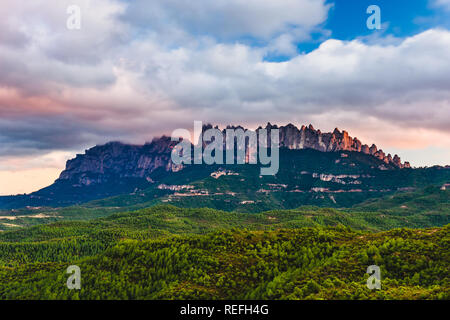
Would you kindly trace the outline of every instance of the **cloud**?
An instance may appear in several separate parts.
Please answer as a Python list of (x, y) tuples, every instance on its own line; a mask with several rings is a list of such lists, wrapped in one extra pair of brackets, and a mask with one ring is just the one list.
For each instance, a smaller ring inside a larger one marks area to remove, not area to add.
[[(386, 128), (396, 127), (396, 148), (403, 148), (424, 133), (430, 138), (429, 144), (443, 148), (449, 145), (450, 134), (450, 31), (442, 29), (434, 29), (403, 39), (385, 37), (344, 41), (326, 38), (316, 50), (300, 54), (296, 49), (297, 42), (310, 37), (310, 32), (319, 28), (327, 16), (329, 6), (323, 1), (197, 1), (191, 4), (181, 0), (149, 1), (77, 0), (82, 9), (82, 30), (72, 31), (66, 30), (66, 7), (73, 2), (64, 0), (50, 5), (48, 1), (38, 0), (26, 5), (13, 1), (8, 9), (0, 8), (0, 166), (5, 156), (43, 155), (53, 151), (74, 151), (112, 140), (142, 143), (156, 136), (181, 127), (191, 128), (193, 119), (223, 124), (238, 123), (254, 126), (270, 121), (280, 123), (295, 122), (299, 124), (315, 121), (315, 127), (326, 127), (337, 121), (342, 128), (355, 128), (353, 135), (366, 136), (366, 143), (390, 140), (363, 126), (369, 119), (373, 127)], [(274, 54), (287, 56), (289, 60), (281, 62), (267, 61), (266, 57)]]
[(450, 10), (450, 0), (431, 0), (431, 5), (435, 7), (439, 7), (443, 8), (447, 10)]
[[(265, 50), (240, 44), (215, 44), (205, 48), (182, 48), (170, 50), (148, 42), (137, 43), (130, 49), (141, 62), (140, 67), (127, 69), (139, 80), (140, 85), (165, 94), (175, 108), (205, 112), (212, 121), (232, 121), (237, 114), (247, 120), (264, 118), (269, 119), (294, 113), (303, 115), (316, 114), (330, 110), (356, 110), (363, 116), (371, 115), (387, 121), (395, 121), (398, 125), (447, 130), (450, 126), (449, 92), (450, 86), (450, 63), (447, 58), (450, 53), (450, 33), (445, 30), (430, 30), (394, 44), (368, 44), (358, 41), (327, 40), (317, 49), (307, 54), (297, 55), (288, 61), (279, 63), (264, 61)], [(143, 58), (152, 55), (152, 60)]]
[(134, 25), (146, 30), (166, 31), (168, 27), (184, 30), (191, 34), (212, 36), (216, 39), (233, 39), (246, 36), (265, 39), (270, 38), (277, 34), (281, 34), (294, 27), (299, 29), (310, 30), (326, 20), (330, 4), (325, 4), (325, 0), (268, 0), (264, 1), (254, 0), (217, 0), (213, 1), (205, 0), (190, 1), (178, 0), (155, 0), (151, 1), (137, 0), (128, 3), (127, 9), (122, 16), (123, 20)]

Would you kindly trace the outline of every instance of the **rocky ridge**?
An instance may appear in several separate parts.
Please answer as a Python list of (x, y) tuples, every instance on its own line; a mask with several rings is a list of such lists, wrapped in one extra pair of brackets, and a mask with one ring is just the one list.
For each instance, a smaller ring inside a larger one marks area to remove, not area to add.
[[(309, 148), (324, 152), (351, 151), (360, 152), (371, 155), (381, 160), (387, 164), (391, 164), (398, 168), (410, 168), (409, 162), (402, 163), (400, 157), (396, 155), (387, 154), (380, 149), (373, 143), (370, 147), (366, 144), (362, 144), (362, 142), (355, 137), (353, 139), (346, 130), (340, 131), (337, 127), (332, 133), (323, 133), (319, 130), (315, 130), (312, 125), (307, 126), (303, 126), (299, 129), (291, 124), (277, 128), (281, 131), (280, 132), (280, 146), (289, 148), (290, 149), (302, 149)], [(269, 124), (266, 126), (269, 128), (276, 128), (278, 127)]]
[[(109, 181), (113, 178), (142, 178), (152, 183), (152, 173), (159, 169), (168, 172), (175, 172), (181, 170), (183, 166), (174, 164), (171, 160), (171, 152), (177, 142), (171, 141), (171, 137), (163, 136), (143, 145), (131, 145), (118, 142), (112, 142), (86, 150), (84, 154), (79, 154), (73, 159), (68, 161), (65, 169), (61, 174), (57, 182), (69, 181), (75, 186), (85, 186), (104, 183)], [(409, 162), (402, 163), (400, 157), (386, 154), (374, 144), (370, 147), (357, 139), (350, 136), (347, 132), (336, 129), (330, 133), (322, 133), (311, 125), (298, 128), (292, 124), (278, 127), (269, 123), (265, 128), (269, 131), (273, 129), (279, 129), (280, 137), (280, 147), (292, 149), (313, 149), (324, 152), (353, 151), (371, 155), (397, 168), (410, 168)], [(227, 129), (246, 129), (240, 126), (228, 126)], [(204, 125), (203, 130), (210, 129), (213, 125)], [(263, 128), (259, 127), (257, 131)]]
[[(312, 149), (324, 152), (329, 152), (350, 151), (359, 152), (373, 156), (388, 164), (392, 165), (397, 168), (410, 168), (410, 162), (402, 162), (398, 155), (387, 154), (373, 143), (370, 147), (366, 144), (363, 144), (359, 139), (350, 137), (346, 130), (340, 131), (337, 127), (333, 132), (323, 133), (319, 130), (314, 129), (312, 125), (307, 126), (303, 125), (299, 128), (292, 124), (279, 127), (268, 123), (265, 128), (269, 132), (273, 129), (278, 129), (280, 134), (279, 141), (281, 147), (297, 150), (300, 149)], [(247, 130), (241, 126), (229, 126), (221, 132), (226, 136), (226, 129), (238, 129)], [(213, 128), (210, 124), (203, 127), (203, 130)], [(263, 127), (259, 127), (255, 130), (258, 132)]]
[(57, 182), (70, 181), (76, 181), (75, 186), (99, 184), (110, 181), (111, 177), (118, 178), (141, 178), (146, 179), (151, 183), (151, 174), (158, 169), (175, 172), (183, 168), (172, 163), (171, 158), (171, 152), (173, 148), (177, 143), (172, 141), (170, 137), (162, 136), (164, 137), (152, 139), (152, 142), (141, 145), (131, 145), (118, 142), (110, 142), (104, 145), (94, 147), (85, 151), (85, 154), (79, 154), (73, 159), (67, 161), (66, 168), (61, 174)]

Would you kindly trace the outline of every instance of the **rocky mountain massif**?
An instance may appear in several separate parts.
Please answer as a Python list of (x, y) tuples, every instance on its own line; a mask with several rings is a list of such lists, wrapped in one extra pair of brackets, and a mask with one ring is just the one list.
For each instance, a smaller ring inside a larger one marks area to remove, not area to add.
[[(170, 137), (164, 136), (142, 146), (124, 144), (119, 142), (111, 142), (105, 145), (94, 147), (86, 151), (84, 155), (78, 155), (73, 159), (67, 162), (66, 169), (62, 172), (58, 181), (71, 181), (74, 186), (98, 184), (104, 183), (113, 178), (142, 178), (151, 182), (153, 173), (158, 169), (169, 172), (175, 172), (181, 170), (182, 166), (173, 164), (171, 160), (171, 150), (178, 143), (171, 141)], [(410, 168), (409, 162), (402, 163), (398, 155), (387, 155), (373, 143), (370, 148), (367, 144), (363, 144), (356, 138), (350, 137), (346, 131), (340, 131), (336, 128), (332, 133), (323, 133), (319, 130), (315, 130), (312, 125), (299, 128), (291, 124), (279, 127), (270, 123), (266, 125), (266, 130), (278, 129), (280, 134), (280, 147), (293, 150), (312, 149), (324, 152), (353, 151), (371, 155), (387, 164), (387, 168)], [(245, 129), (239, 126), (228, 126), (227, 129)], [(212, 125), (205, 125), (202, 130), (210, 129)]]
[(171, 141), (170, 137), (163, 136), (141, 146), (124, 144), (120, 142), (112, 142), (86, 150), (85, 154), (79, 154), (73, 159), (67, 161), (66, 168), (61, 174), (57, 182), (61, 182), (70, 181), (75, 187), (106, 183), (112, 179), (142, 178), (152, 183), (151, 175), (158, 169), (168, 172), (175, 172), (183, 168), (172, 163), (171, 158), (171, 152), (176, 143)]
[[(366, 144), (362, 144), (362, 142), (356, 138), (352, 138), (345, 130), (341, 132), (337, 128), (331, 133), (323, 133), (319, 130), (315, 130), (312, 125), (307, 126), (303, 126), (299, 129), (291, 124), (285, 126), (279, 127), (280, 133), (280, 146), (292, 149), (302, 149), (309, 148), (325, 152), (348, 151), (362, 152), (362, 153), (371, 155), (381, 160), (387, 164), (390, 164), (398, 168), (410, 168), (409, 162), (402, 163), (400, 157), (397, 155), (385, 154), (382, 149), (378, 149), (376, 145), (372, 144), (370, 147)], [(271, 128), (276, 128), (276, 126), (271, 126)]]
[[(397, 168), (409, 168), (411, 167), (409, 162), (402, 163), (400, 157), (396, 155), (387, 154), (380, 149), (373, 143), (370, 147), (366, 144), (364, 144), (357, 138), (352, 138), (345, 129), (341, 132), (337, 127), (333, 132), (323, 133), (319, 130), (314, 129), (313, 125), (306, 126), (304, 125), (299, 128), (292, 124), (279, 127), (268, 123), (265, 128), (269, 132), (273, 129), (278, 129), (280, 134), (279, 139), (280, 147), (284, 147), (293, 150), (308, 149), (312, 149), (324, 152), (353, 151), (371, 155), (381, 160), (385, 163), (393, 166)], [(227, 129), (246, 129), (240, 126), (228, 126)], [(213, 128), (209, 125), (203, 128)], [(260, 126), (256, 131), (263, 129)], [(223, 133), (225, 136), (225, 129)]]
[[(387, 155), (375, 145), (369, 146), (349, 136), (347, 132), (336, 129), (330, 133), (323, 133), (310, 125), (298, 128), (291, 124), (279, 127), (270, 123), (264, 128), (268, 131), (279, 129), (280, 159), (280, 169), (276, 176), (259, 177), (259, 165), (235, 165), (235, 168), (223, 166), (199, 165), (175, 165), (171, 160), (171, 153), (177, 142), (171, 141), (170, 137), (163, 136), (143, 145), (130, 145), (116, 142), (94, 147), (68, 161), (66, 167), (54, 184), (28, 195), (0, 197), (0, 209), (6, 209), (42, 206), (64, 206), (122, 195), (127, 199), (113, 200), (114, 206), (160, 200), (169, 193), (178, 193), (181, 185), (189, 185), (189, 194), (182, 194), (182, 199), (189, 199), (190, 206), (195, 206), (201, 203), (200, 198), (212, 199), (215, 207), (222, 209), (226, 202), (218, 196), (224, 194), (233, 196), (231, 210), (241, 203), (246, 204), (263, 200), (265, 194), (258, 191), (274, 189), (270, 185), (285, 185), (280, 192), (271, 192), (264, 209), (270, 209), (280, 203), (290, 203), (282, 206), (288, 208), (306, 204), (340, 206), (352, 205), (366, 199), (401, 190), (448, 182), (450, 175), (450, 168), (411, 169), (408, 162), (402, 163), (398, 156)], [(229, 169), (234, 173), (217, 179), (213, 178), (214, 172), (227, 172)], [(245, 129), (241, 127), (228, 126), (228, 129)], [(210, 129), (212, 125), (205, 125), (202, 130)], [(106, 200), (105, 205), (110, 206), (112, 202)], [(157, 188), (167, 184), (170, 188)], [(246, 189), (237, 192), (244, 184)], [(202, 204), (210, 207), (210, 201)], [(340, 196), (329, 196), (330, 192)], [(330, 199), (326, 203), (320, 199)], [(239, 193), (241, 198), (237, 199)]]

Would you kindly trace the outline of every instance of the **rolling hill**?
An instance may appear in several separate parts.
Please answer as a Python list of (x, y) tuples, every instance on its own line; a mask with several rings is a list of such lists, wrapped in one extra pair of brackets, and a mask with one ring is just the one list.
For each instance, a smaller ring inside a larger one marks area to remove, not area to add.
[[(269, 231), (227, 230), (203, 235), (174, 237), (152, 240), (122, 240), (116, 245), (95, 256), (67, 261), (65, 255), (53, 262), (37, 262), (21, 264), (15, 268), (0, 267), (0, 299), (7, 299), (449, 299), (449, 226), (442, 228), (422, 229), (418, 230), (400, 229), (375, 234), (351, 231), (346, 228), (309, 228)], [(65, 271), (69, 264), (79, 266), (82, 273), (82, 290), (69, 290), (65, 285), (67, 278)], [(382, 290), (368, 290), (366, 268), (373, 264), (380, 266), (382, 277)], [(49, 255), (53, 252), (47, 249)]]

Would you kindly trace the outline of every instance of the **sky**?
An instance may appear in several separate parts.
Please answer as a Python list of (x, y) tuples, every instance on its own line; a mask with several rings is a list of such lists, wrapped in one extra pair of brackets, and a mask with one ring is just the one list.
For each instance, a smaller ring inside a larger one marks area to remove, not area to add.
[[(450, 0), (334, 0), (195, 0), (58, 0), (0, 0), (0, 194), (28, 193), (51, 184), (65, 167), (65, 161), (93, 146), (113, 140), (140, 144), (179, 128), (192, 129), (195, 120), (221, 125), (238, 124), (253, 128), (266, 123), (305, 125), (310, 124), (324, 132), (340, 127), (369, 145), (374, 143), (387, 153), (396, 154), (416, 167), (450, 164)], [(370, 5), (380, 6), (381, 29), (368, 29), (366, 22), (370, 15), (366, 11)], [(73, 17), (66, 9), (73, 4), (80, 8), (80, 29), (66, 27)]]

